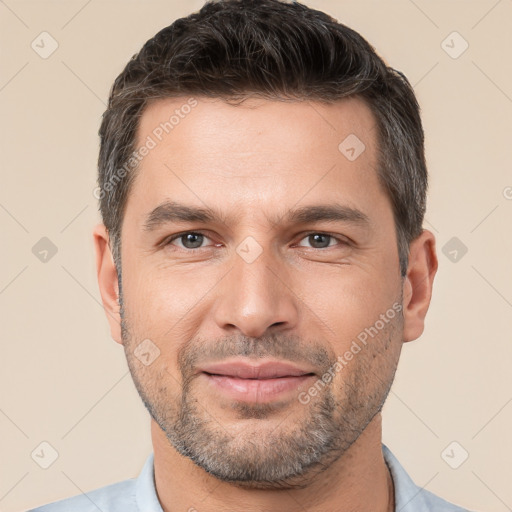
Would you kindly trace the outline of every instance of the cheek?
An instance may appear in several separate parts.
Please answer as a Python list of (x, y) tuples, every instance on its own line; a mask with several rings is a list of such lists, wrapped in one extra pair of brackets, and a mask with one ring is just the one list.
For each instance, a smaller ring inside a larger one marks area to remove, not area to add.
[(313, 280), (309, 275), (300, 297), (305, 297), (307, 307), (305, 312), (314, 323), (319, 319), (325, 324), (329, 339), (332, 340), (333, 349), (338, 354), (347, 350), (353, 340), (368, 327), (373, 326), (378, 319), (391, 307), (396, 299), (396, 295), (390, 283), (385, 282), (375, 269), (362, 268), (355, 265), (349, 265), (332, 269), (327, 272), (317, 271)]
[(139, 331), (144, 330), (149, 338), (153, 336), (157, 339), (171, 338), (179, 333), (181, 337), (186, 338), (185, 332), (197, 316), (206, 292), (214, 287), (219, 278), (203, 268), (195, 270), (190, 267), (182, 267), (164, 268), (157, 266), (145, 267), (141, 265), (131, 268), (127, 264), (125, 273), (127, 277), (123, 279), (123, 292), (126, 313), (130, 319), (130, 323)]

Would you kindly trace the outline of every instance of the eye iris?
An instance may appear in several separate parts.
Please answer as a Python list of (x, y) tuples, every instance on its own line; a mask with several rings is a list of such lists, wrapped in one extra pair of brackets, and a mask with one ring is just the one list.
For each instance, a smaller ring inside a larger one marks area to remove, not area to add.
[[(330, 235), (320, 234), (309, 235), (310, 243), (313, 239), (314, 240), (311, 244), (314, 248), (319, 248), (317, 243), (318, 241), (321, 247), (320, 248), (329, 246)], [(322, 237), (324, 240), (325, 244), (322, 243)]]
[[(186, 248), (196, 248), (200, 247), (203, 241), (203, 235), (194, 233), (191, 233), (184, 235), (181, 237), (183, 244)], [(192, 246), (186, 245), (190, 242)]]

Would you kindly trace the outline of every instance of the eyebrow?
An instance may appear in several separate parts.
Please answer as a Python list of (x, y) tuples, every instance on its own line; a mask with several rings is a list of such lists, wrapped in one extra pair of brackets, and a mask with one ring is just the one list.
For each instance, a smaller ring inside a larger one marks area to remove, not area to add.
[[(293, 224), (304, 224), (325, 221), (334, 221), (351, 223), (367, 227), (371, 224), (368, 216), (358, 209), (338, 204), (323, 204), (306, 206), (291, 210), (286, 214), (276, 219), (268, 219), (273, 226), (283, 222)], [(151, 232), (168, 223), (178, 222), (187, 223), (195, 222), (206, 223), (225, 223), (224, 217), (210, 208), (190, 206), (173, 201), (165, 201), (150, 212), (145, 221), (143, 227), (144, 231)]]

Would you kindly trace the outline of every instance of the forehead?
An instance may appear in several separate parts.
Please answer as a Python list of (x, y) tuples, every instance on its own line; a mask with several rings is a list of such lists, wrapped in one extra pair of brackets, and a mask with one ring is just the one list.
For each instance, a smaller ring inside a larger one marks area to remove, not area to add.
[(361, 206), (372, 195), (384, 198), (377, 179), (376, 123), (370, 108), (359, 98), (345, 99), (331, 104), (301, 101), (287, 102), (252, 98), (239, 105), (231, 105), (219, 99), (181, 97), (155, 100), (147, 106), (139, 122), (136, 144), (140, 155), (145, 146), (125, 212), (135, 208), (139, 215), (167, 199), (180, 200), (185, 203), (227, 210), (236, 209), (237, 216), (250, 215), (255, 219), (262, 213), (262, 218), (277, 218), (276, 209), (284, 212), (299, 203), (340, 202), (348, 206)]
[[(156, 146), (149, 156), (157, 156), (166, 146), (185, 142), (190, 158), (198, 150), (202, 158), (208, 153), (222, 152), (224, 160), (230, 160), (230, 152), (233, 160), (242, 154), (257, 153), (268, 158), (272, 155), (276, 161), (281, 155), (294, 156), (298, 159), (313, 150), (336, 154), (340, 142), (350, 135), (357, 135), (370, 151), (364, 156), (369, 157), (374, 143), (376, 124), (372, 112), (363, 100), (356, 97), (344, 99), (330, 104), (311, 101), (285, 101), (250, 98), (237, 105), (229, 104), (220, 99), (185, 97), (154, 100), (146, 107), (141, 117), (137, 133), (137, 146), (141, 145), (150, 138), (155, 142)], [(230, 149), (229, 153), (225, 151), (226, 147)]]

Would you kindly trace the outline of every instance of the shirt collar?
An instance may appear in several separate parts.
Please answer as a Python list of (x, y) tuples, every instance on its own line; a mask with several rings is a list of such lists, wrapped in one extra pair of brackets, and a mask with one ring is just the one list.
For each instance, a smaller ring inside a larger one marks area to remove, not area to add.
[(156, 489), (154, 477), (154, 453), (151, 453), (148, 457), (137, 479), (136, 486), (136, 499), (138, 510), (145, 512), (164, 512), (158, 499)]
[(382, 448), (384, 459), (390, 471), (393, 480), (395, 499), (395, 512), (421, 512), (428, 510), (423, 493), (421, 492), (423, 489), (417, 486), (403, 467), (387, 446), (382, 443)]

